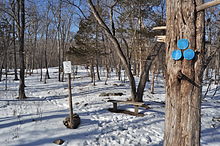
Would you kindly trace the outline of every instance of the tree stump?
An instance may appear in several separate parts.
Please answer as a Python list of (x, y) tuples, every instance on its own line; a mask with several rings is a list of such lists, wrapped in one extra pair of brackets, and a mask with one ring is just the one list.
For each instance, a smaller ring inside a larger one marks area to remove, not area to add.
[(78, 128), (78, 127), (80, 123), (80, 118), (78, 114), (73, 114), (73, 125), (70, 125), (70, 117), (69, 116), (64, 119), (63, 123), (67, 128), (74, 129)]

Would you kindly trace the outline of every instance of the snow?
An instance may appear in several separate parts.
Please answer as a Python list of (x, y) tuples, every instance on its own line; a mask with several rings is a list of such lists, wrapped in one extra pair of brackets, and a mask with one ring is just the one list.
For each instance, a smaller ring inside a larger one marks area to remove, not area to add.
[[(36, 70), (32, 75), (26, 77), (26, 94), (28, 98), (25, 100), (17, 100), (19, 81), (13, 81), (13, 75), (9, 76), (8, 85), (8, 91), (5, 90), (5, 81), (0, 82), (0, 143), (4, 146), (12, 146), (17, 145), (28, 146), (41, 145), (50, 146), (57, 145), (52, 142), (58, 139), (62, 139), (66, 142), (61, 145), (70, 146), (80, 146), (89, 145), (113, 146), (145, 145), (154, 146), (163, 144), (164, 120), (164, 103), (165, 97), (164, 82), (160, 75), (155, 82), (155, 94), (151, 94), (148, 88), (150, 87), (148, 82), (144, 96), (144, 101), (152, 108), (148, 109), (141, 108), (140, 112), (144, 114), (143, 118), (130, 115), (118, 113), (111, 113), (106, 109), (112, 108), (112, 104), (106, 101), (110, 99), (118, 99), (125, 100), (130, 97), (130, 91), (127, 81), (124, 82), (118, 81), (113, 72), (107, 86), (104, 84), (105, 78), (102, 71), (102, 81), (97, 81), (95, 86), (93, 86), (87, 72), (83, 67), (79, 67), (79, 71), (77, 77), (72, 81), (73, 107), (74, 113), (80, 114), (81, 122), (80, 126), (76, 129), (67, 129), (63, 124), (64, 118), (69, 114), (68, 105), (68, 98), (67, 79), (63, 82), (58, 82), (57, 68), (50, 68), (49, 72), (51, 77), (46, 84), (40, 81), (39, 71)], [(220, 94), (218, 91), (215, 96), (212, 96), (217, 85), (212, 84), (210, 90), (202, 103), (202, 122), (201, 145), (216, 146), (220, 145), (220, 122), (212, 119), (215, 117), (220, 117)], [(121, 96), (98, 96), (104, 92), (121, 92), (125, 94)], [(119, 105), (119, 108), (134, 111), (133, 107), (128, 105)], [(207, 84), (203, 89), (205, 94)]]

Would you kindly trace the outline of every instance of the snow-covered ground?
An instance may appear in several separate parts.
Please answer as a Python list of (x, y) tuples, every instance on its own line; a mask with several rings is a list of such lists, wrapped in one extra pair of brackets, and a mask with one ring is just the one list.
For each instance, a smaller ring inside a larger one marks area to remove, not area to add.
[[(154, 146), (163, 144), (164, 107), (165, 94), (163, 82), (160, 77), (156, 80), (155, 91), (156, 94), (152, 94), (148, 91), (149, 83), (147, 84), (146, 91), (144, 95), (144, 101), (152, 108), (148, 109), (140, 108), (140, 112), (144, 114), (143, 118), (125, 114), (115, 113), (111, 113), (106, 109), (112, 108), (112, 104), (106, 101), (110, 99), (120, 99), (125, 100), (130, 97), (130, 92), (128, 83), (119, 82), (112, 72), (112, 78), (108, 80), (108, 85), (104, 85), (104, 73), (102, 73), (102, 81), (98, 81), (94, 87), (91, 82), (91, 79), (87, 75), (85, 68), (81, 67), (78, 74), (72, 83), (73, 102), (73, 106), (74, 113), (80, 114), (81, 122), (80, 126), (76, 129), (67, 129), (63, 124), (64, 118), (69, 114), (68, 105), (68, 95), (67, 82), (58, 82), (57, 68), (51, 68), (50, 73), (51, 79), (47, 80), (46, 84), (39, 81), (40, 75), (36, 73), (31, 76), (26, 76), (26, 94), (28, 98), (22, 101), (17, 100), (18, 92), (18, 87), (19, 81), (13, 81), (13, 76), (9, 76), (8, 85), (8, 91), (5, 90), (5, 81), (0, 82), (0, 146), (16, 145), (27, 146), (43, 145), (47, 146), (54, 145), (53, 140), (62, 139), (66, 142), (62, 145), (75, 146), (86, 145), (93, 146), (97, 145), (106, 146), (113, 146), (122, 145), (127, 146), (132, 145)], [(212, 85), (211, 88), (202, 104), (202, 123), (201, 144), (211, 146), (220, 146), (220, 122), (212, 118), (215, 117), (220, 117), (220, 95), (219, 90), (214, 97), (212, 96), (217, 85)], [(123, 92), (124, 96), (98, 96), (104, 92)], [(119, 105), (119, 108), (134, 111), (132, 106)], [(204, 86), (204, 93), (207, 87), (208, 86)]]

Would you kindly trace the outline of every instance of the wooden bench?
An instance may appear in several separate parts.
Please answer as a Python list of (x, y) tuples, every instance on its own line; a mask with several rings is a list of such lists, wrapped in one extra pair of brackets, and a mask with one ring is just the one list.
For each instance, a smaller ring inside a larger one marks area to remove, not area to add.
[(108, 102), (112, 102), (113, 104), (113, 111), (115, 111), (116, 113), (117, 109), (117, 104), (120, 103), (121, 104), (134, 105), (134, 113), (137, 114), (138, 114), (138, 109), (139, 107), (144, 105), (144, 103), (142, 102), (137, 102), (129, 101), (115, 100), (108, 100)]

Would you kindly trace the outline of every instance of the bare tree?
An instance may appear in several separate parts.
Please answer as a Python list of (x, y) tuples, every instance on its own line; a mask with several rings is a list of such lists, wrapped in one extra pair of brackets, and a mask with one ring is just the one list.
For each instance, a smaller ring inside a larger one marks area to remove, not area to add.
[(25, 91), (25, 79), (24, 75), (25, 73), (25, 69), (24, 54), (25, 56), (24, 47), (24, 39), (25, 23), (25, 0), (17, 0), (17, 8), (18, 12), (17, 17), (18, 22), (17, 26), (19, 37), (18, 36), (19, 40), (19, 49), (20, 65), (20, 72), (19, 93), (19, 97), (17, 98), (21, 99), (25, 99), (26, 98)]
[(113, 44), (115, 48), (115, 51), (120, 59), (122, 63), (126, 73), (129, 79), (131, 88), (131, 92), (132, 100), (135, 101), (143, 101), (143, 94), (147, 79), (147, 70), (148, 72), (152, 63), (152, 62), (157, 55), (161, 47), (161, 45), (157, 43), (153, 48), (150, 54), (146, 59), (144, 62), (143, 69), (140, 76), (140, 80), (137, 88), (135, 82), (134, 77), (131, 70), (131, 65), (127, 58), (122, 50), (121, 46), (116, 36), (114, 36), (114, 28), (111, 29), (113, 29), (112, 32), (110, 28), (109, 28), (101, 17), (99, 13), (93, 3), (92, 0), (87, 0), (95, 17), (99, 24), (105, 31), (108, 37), (111, 41)]

